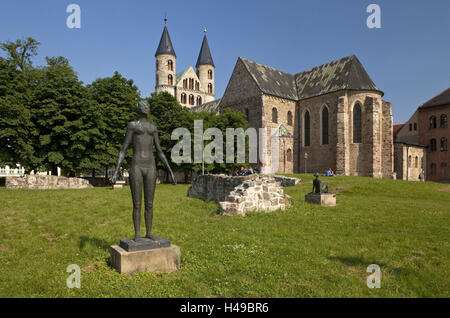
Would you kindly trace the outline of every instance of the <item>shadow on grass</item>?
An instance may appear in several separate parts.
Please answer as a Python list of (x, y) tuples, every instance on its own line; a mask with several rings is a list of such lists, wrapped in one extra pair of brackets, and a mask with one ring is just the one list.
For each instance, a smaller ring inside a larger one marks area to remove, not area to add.
[(365, 268), (371, 264), (376, 264), (380, 266), (381, 267), (386, 267), (386, 265), (387, 264), (376, 261), (368, 261), (360, 257), (351, 257), (353, 256), (347, 257), (341, 257), (329, 256), (331, 257), (326, 257), (330, 260), (339, 262), (347, 266), (360, 266)]
[(102, 239), (86, 237), (87, 236), (80, 236), (79, 243), (79, 247), (80, 251), (83, 250), (87, 243), (88, 244), (89, 244), (97, 247), (103, 250), (109, 250), (110, 245), (111, 244), (106, 241)]

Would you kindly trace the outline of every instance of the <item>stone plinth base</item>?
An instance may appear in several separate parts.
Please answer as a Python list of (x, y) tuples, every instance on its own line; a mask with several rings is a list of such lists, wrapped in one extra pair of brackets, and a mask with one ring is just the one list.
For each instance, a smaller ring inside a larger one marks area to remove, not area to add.
[(116, 181), (116, 183), (112, 185), (112, 188), (113, 190), (122, 189), (125, 184), (125, 181)]
[(181, 252), (179, 247), (173, 244), (169, 247), (138, 251), (128, 252), (119, 246), (114, 245), (110, 247), (111, 261), (111, 266), (119, 272), (119, 273), (134, 274), (147, 271), (154, 272), (172, 272), (178, 270), (180, 266), (180, 260)]
[(318, 204), (322, 206), (336, 206), (336, 194), (328, 193), (320, 193), (322, 194), (314, 193), (310, 193), (305, 195), (305, 201), (311, 203)]

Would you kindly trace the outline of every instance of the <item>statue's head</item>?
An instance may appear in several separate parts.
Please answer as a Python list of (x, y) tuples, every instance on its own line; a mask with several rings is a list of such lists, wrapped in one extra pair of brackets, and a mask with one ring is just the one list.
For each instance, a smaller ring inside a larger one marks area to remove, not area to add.
[(148, 115), (149, 111), (149, 105), (147, 101), (140, 101), (136, 104), (135, 109), (136, 113), (140, 115), (140, 116), (144, 116)]
[(317, 178), (319, 177), (319, 174), (317, 172), (313, 175)]

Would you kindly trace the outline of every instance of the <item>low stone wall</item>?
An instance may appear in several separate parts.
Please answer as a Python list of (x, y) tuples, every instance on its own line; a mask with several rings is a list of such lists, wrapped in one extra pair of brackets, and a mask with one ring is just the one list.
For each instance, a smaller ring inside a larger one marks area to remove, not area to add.
[(290, 205), (290, 197), (284, 194), (284, 190), (279, 181), (276, 181), (275, 176), (252, 174), (254, 175), (232, 177), (224, 175), (209, 175), (199, 176), (193, 180), (192, 184), (188, 191), (188, 196), (198, 198), (205, 200), (214, 200), (219, 202), (221, 214), (232, 215), (236, 214), (245, 215), (250, 211), (272, 211), (285, 208)]
[(281, 186), (285, 187), (288, 186), (294, 186), (300, 182), (301, 180), (301, 179), (293, 177), (289, 177), (276, 175), (274, 177), (276, 181), (280, 182)]
[(93, 186), (89, 184), (89, 181), (81, 178), (70, 178), (58, 176), (50, 175), (25, 175), (21, 177), (10, 176), (6, 177), (6, 188), (13, 189), (75, 189), (92, 188)]

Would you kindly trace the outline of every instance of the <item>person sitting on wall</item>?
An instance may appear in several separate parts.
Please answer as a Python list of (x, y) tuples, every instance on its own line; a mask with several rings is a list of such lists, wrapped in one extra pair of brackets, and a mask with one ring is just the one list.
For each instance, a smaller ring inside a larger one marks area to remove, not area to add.
[(331, 169), (328, 169), (326, 172), (326, 177), (330, 177), (331, 175)]
[(335, 173), (333, 169), (331, 167), (330, 169), (330, 176), (335, 176)]

